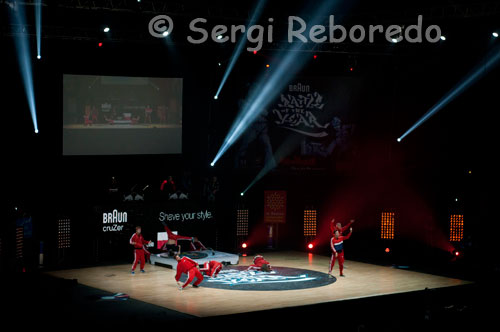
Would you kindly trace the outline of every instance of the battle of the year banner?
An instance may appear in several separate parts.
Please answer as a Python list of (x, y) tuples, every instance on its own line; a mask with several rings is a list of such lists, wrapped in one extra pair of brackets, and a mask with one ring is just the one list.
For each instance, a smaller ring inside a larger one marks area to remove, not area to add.
[(275, 190), (271, 191), (264, 191), (264, 223), (286, 223), (286, 209), (287, 195), (286, 191), (278, 191)]

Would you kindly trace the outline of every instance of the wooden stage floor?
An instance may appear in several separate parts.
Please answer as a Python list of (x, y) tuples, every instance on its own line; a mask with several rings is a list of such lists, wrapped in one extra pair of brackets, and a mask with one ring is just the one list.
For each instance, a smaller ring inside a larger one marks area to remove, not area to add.
[[(334, 274), (337, 278), (336, 283), (321, 287), (297, 290), (265, 291), (236, 291), (201, 287), (196, 289), (188, 285), (182, 292), (178, 290), (174, 277), (176, 271), (158, 266), (146, 265), (146, 273), (130, 274), (131, 264), (110, 266), (105, 266), (48, 272), (48, 274), (61, 278), (76, 279), (81, 284), (114, 293), (125, 293), (138, 300), (199, 317), (207, 317), (313, 304), (414, 291), (437, 288), (464, 285), (471, 282), (422, 273), (346, 260), (345, 265), (345, 278), (338, 278), (338, 266), (335, 266)], [(265, 257), (274, 266), (291, 267), (318, 271), (328, 273), (329, 257), (298, 252), (265, 253)], [(253, 257), (241, 257), (239, 265), (250, 265)]]

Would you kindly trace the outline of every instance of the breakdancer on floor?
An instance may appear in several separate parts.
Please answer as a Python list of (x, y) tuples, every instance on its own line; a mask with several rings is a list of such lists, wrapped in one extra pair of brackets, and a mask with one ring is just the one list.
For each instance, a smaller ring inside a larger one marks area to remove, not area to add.
[[(177, 253), (174, 258), (177, 260), (177, 271), (175, 279), (179, 287), (179, 290), (183, 290), (187, 285), (193, 281), (196, 276), (197, 282), (193, 283), (193, 287), (197, 288), (203, 280), (203, 276), (198, 268), (198, 263), (190, 258), (186, 256), (181, 258)], [(182, 274), (183, 273), (188, 275), (186, 282), (183, 284), (180, 283), (179, 280)]]
[(345, 236), (342, 236), (338, 230), (335, 231), (335, 235), (331, 239), (330, 243), (332, 251), (332, 254), (328, 273), (329, 277), (333, 277), (332, 274), (332, 270), (334, 266), (336, 260), (338, 257), (339, 264), (340, 276), (342, 277), (346, 276), (343, 274), (344, 256), (344, 250), (343, 241), (349, 239), (352, 233), (352, 228), (350, 228), (350, 232)]
[(216, 278), (223, 266), (220, 262), (211, 260), (213, 261), (206, 262), (204, 263), (204, 267), (199, 270), (205, 275), (211, 278)]
[(256, 271), (268, 272), (272, 271), (272, 269), (270, 263), (264, 259), (265, 258), (261, 255), (256, 255), (253, 260), (253, 264), (248, 267), (247, 271), (251, 271), (249, 270)]

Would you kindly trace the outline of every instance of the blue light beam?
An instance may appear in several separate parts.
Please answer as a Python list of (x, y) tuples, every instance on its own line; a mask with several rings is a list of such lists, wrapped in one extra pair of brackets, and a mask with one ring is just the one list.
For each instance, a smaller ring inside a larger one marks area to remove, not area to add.
[[(305, 65), (308, 61), (310, 57), (302, 56), (301, 52), (304, 47), (305, 43), (301, 42), (297, 42), (292, 45), (290, 50), (283, 51), (275, 56), (275, 58), (283, 59), (275, 65), (271, 66), (271, 73), (262, 75), (258, 82), (249, 94), (247, 98), (248, 102), (245, 107), (241, 110), (225, 138), (223, 143), (212, 162), (214, 165), (221, 157), (241, 136), (245, 131), (257, 118), (261, 113), (279, 94), (283, 90), (290, 80), (294, 78)], [(318, 7), (308, 25), (309, 27), (320, 23), (325, 13), (331, 12), (333, 8), (333, 1), (326, 0)]]
[(222, 80), (214, 97), (214, 99), (218, 99), (218, 97), (230, 74), (235, 65), (237, 60), (242, 52), (246, 44), (247, 39), (245, 36), (247, 30), (248, 32), (248, 28), (256, 22), (260, 16), (262, 12), (266, 2), (266, 0), (260, 0), (256, 7), (252, 16), (250, 20), (245, 28), (245, 32), (240, 38), (234, 50), (227, 68), (223, 76)]
[(41, 25), (42, 15), (42, 5), (41, 0), (36, 0), (35, 3), (35, 20), (36, 30), (37, 50), (37, 58), (41, 60), (41, 31), (42, 23)]
[(17, 4), (13, 9), (9, 11), (11, 20), (13, 21), (13, 25), (19, 26), (21, 31), (14, 35), (14, 41), (25, 92), (33, 123), (35, 133), (39, 133), (37, 122), (35, 100), (33, 84), (32, 69), (30, 55), (30, 49), (28, 39), (28, 34), (25, 30), (27, 21), (25, 11), (23, 5)]
[(292, 153), (300, 143), (303, 139), (298, 135), (292, 134), (284, 141), (276, 151), (272, 158), (266, 162), (264, 166), (257, 175), (245, 189), (242, 193), (242, 196), (261, 179), (267, 174), (275, 168), (281, 161)]
[(461, 94), (481, 78), (499, 62), (500, 58), (500, 47), (497, 47), (491, 52), (472, 70), (453, 88), (446, 94), (428, 111), (409, 129), (401, 136), (396, 140), (400, 142), (409, 134), (421, 125), (436, 113)]

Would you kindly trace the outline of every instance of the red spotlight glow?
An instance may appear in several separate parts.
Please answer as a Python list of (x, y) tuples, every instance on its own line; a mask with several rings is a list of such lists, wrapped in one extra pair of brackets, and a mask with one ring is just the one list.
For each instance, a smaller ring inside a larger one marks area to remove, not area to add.
[(311, 243), (309, 243), (308, 246), (309, 249), (313, 249), (314, 247), (315, 246)]
[(390, 248), (386, 248), (385, 251), (387, 253), (391, 252), (390, 251)]
[(102, 41), (101, 43), (100, 41), (98, 44), (98, 47), (102, 47), (103, 45)]
[(256, 55), (257, 53), (256, 49), (255, 51), (254, 49), (253, 54)]
[(355, 70), (354, 69), (353, 67), (350, 67), (350, 70), (351, 72)]
[(247, 243), (244, 243), (240, 246), (244, 249), (247, 248)]
[(460, 254), (460, 252), (459, 251), (455, 251), (455, 256), (457, 256), (457, 258)]
[(314, 55), (313, 58), (316, 59), (317, 59), (317, 55)]

